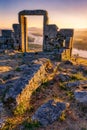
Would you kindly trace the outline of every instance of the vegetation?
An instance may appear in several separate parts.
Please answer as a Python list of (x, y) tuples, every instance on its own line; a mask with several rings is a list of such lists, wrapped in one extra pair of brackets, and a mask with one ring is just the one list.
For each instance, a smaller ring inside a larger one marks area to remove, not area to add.
[(76, 73), (78, 74), (73, 74), (71, 77), (71, 79), (72, 81), (77, 80), (86, 80), (86, 78), (81, 74), (83, 73)]
[(40, 123), (37, 121), (33, 121), (30, 119), (29, 119), (23, 123), (24, 129), (25, 130), (35, 130), (35, 128), (39, 128), (40, 127)]
[(65, 112), (62, 112), (61, 117), (60, 115), (59, 121), (65, 121), (66, 117), (66, 116)]
[(14, 115), (21, 115), (25, 113), (26, 109), (25, 105), (22, 103), (14, 110)]
[(20, 72), (22, 70), (18, 67), (14, 70)]

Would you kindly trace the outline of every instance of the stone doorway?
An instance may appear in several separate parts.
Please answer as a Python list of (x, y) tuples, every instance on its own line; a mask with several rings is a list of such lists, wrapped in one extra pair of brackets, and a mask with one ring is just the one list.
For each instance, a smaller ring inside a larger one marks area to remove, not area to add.
[(45, 27), (48, 23), (48, 15), (47, 11), (43, 10), (24, 10), (20, 12), (19, 13), (19, 21), (21, 29), (21, 48), (22, 52), (28, 52), (29, 51), (28, 46), (28, 41), (27, 26), (27, 19), (26, 15), (29, 15), (32, 16), (30, 15), (35, 16), (43, 16), (43, 52), (45, 49), (45, 35), (44, 37), (45, 31)]

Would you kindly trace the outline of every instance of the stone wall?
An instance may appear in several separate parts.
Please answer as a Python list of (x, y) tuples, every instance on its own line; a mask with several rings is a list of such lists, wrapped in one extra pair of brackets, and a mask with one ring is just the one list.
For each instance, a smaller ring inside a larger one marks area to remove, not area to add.
[[(32, 66), (29, 67), (26, 73), (27, 74), (23, 74), (20, 79), (19, 78), (15, 84), (14, 82), (14, 86), (8, 90), (5, 96), (4, 100), (5, 104), (6, 104), (13, 110), (22, 104), (25, 105), (27, 105), (27, 101), (29, 105), (29, 101), (32, 97), (33, 92), (35, 92), (38, 87), (47, 80), (48, 80), (48, 75), (52, 74), (53, 73), (52, 68), (53, 70), (52, 66), (53, 67), (51, 62), (47, 59), (45, 58), (41, 58), (41, 59), (33, 61), (33, 62)], [(50, 70), (51, 68), (51, 72), (50, 74)]]
[(14, 36), (13, 34), (14, 44), (14, 49), (18, 50), (21, 49), (21, 40), (20, 42), (21, 38), (21, 35), (20, 24), (13, 24), (13, 32)]
[(58, 30), (58, 27), (55, 25), (47, 25), (45, 28), (45, 46), (44, 44), (45, 48), (45, 51), (51, 51), (56, 52), (57, 58), (57, 56), (61, 58), (58, 59), (63, 60), (65, 56), (66, 58), (67, 56), (67, 59), (71, 57), (72, 53), (73, 44), (73, 40), (74, 30), (72, 29), (62, 29)]
[(4, 49), (2, 50), (9, 49), (13, 49), (13, 45), (14, 41), (13, 38), (13, 34), (12, 30), (1, 30), (2, 34), (2, 36), (0, 38), (0, 49)]
[(2, 36), (0, 36), (0, 49), (6, 50), (7, 49), (14, 49), (19, 50), (20, 48), (20, 43), (21, 45), (20, 41), (21, 37), (20, 39), (20, 25), (18, 24), (13, 24), (13, 30), (9, 30), (7, 29), (5, 30), (1, 30), (2, 34)]
[(10, 38), (12, 35), (12, 30), (1, 30), (2, 32), (2, 36), (6, 38)]

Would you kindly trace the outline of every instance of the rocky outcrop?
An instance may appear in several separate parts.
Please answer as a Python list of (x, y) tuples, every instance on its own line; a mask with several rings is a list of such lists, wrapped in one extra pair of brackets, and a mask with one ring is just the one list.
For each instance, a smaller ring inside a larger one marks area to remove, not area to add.
[(32, 61), (32, 65), (28, 66), (27, 65), (23, 65), (18, 68), (18, 72), (20, 69), (21, 71), (25, 70), (22, 76), (15, 81), (14, 82), (13, 86), (9, 88), (5, 95), (4, 100), (5, 103), (14, 110), (14, 108), (15, 108), (21, 104), (23, 105), (28, 103), (26, 102), (29, 102), (30, 97), (31, 99), (32, 94), (44, 81), (48, 79), (48, 74), (49, 76), (52, 72), (53, 74), (52, 64), (48, 59), (44, 58), (42, 60), (42, 58), (38, 60)]
[(65, 103), (61, 102), (57, 102), (53, 100), (49, 100), (48, 102), (44, 104), (40, 107), (38, 109), (32, 117), (32, 120), (38, 120), (36, 121), (40, 122), (41, 125), (46, 126), (53, 123), (55, 121), (59, 119), (62, 114), (62, 112), (66, 110), (67, 107)]

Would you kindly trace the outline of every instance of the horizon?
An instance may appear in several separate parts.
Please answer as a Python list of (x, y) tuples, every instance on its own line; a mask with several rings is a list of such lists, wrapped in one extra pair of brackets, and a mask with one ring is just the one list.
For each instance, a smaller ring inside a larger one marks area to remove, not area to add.
[[(64, 27), (62, 28), (58, 28), (61, 29), (73, 29), (77, 31), (80, 30), (87, 30), (87, 28), (68, 28)], [(30, 26), (32, 27), (28, 27), (28, 29), (31, 28), (41, 29), (41, 31), (43, 27), (42, 27)], [(13, 28), (0, 28), (0, 32), (2, 30), (13, 30)], [(17, 24), (19, 23), (14, 23)]]

